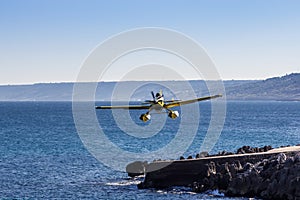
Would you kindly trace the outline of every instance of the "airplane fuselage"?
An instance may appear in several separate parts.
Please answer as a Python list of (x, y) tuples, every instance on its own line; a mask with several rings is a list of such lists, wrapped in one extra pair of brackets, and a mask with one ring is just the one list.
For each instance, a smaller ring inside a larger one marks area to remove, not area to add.
[(158, 101), (153, 104), (152, 103), (151, 110), (154, 109), (154, 110), (159, 112), (163, 110), (164, 109), (163, 105), (164, 107), (164, 101), (158, 100), (160, 101)]
[(150, 109), (153, 110), (154, 108), (154, 110), (159, 112), (163, 110), (164, 108), (164, 103), (165, 105), (164, 101), (164, 97), (162, 95), (160, 96), (156, 95), (158, 96), (155, 98), (155, 101), (152, 105)]

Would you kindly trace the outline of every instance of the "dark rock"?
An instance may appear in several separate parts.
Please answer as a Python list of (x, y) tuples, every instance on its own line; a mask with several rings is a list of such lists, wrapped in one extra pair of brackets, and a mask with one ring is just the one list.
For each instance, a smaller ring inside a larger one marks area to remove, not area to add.
[(247, 171), (251, 171), (254, 167), (255, 166), (251, 163), (247, 162), (243, 167), (244, 172)]
[(298, 152), (294, 157), (294, 161), (295, 163), (300, 162), (300, 152)]
[(295, 159), (294, 161), (294, 157), (291, 157), (287, 158), (287, 159), (285, 163), (285, 166), (288, 167), (292, 167), (294, 163)]
[(287, 158), (285, 154), (284, 153), (280, 153), (277, 158), (277, 161), (280, 163), (284, 163), (285, 162)]
[(243, 148), (240, 148), (237, 150), (237, 154), (245, 154), (245, 152)]
[[(204, 192), (202, 191), (217, 189), (222, 192), (227, 196), (233, 196), (256, 197), (267, 199), (300, 199), (300, 153), (296, 153), (295, 155), (290, 155), (283, 153), (278, 154), (267, 159), (264, 159), (255, 163), (248, 162), (242, 167), (240, 162), (236, 163), (212, 164), (208, 165), (208, 172), (204, 179), (198, 183), (194, 183), (193, 191), (197, 192)], [(240, 150), (246, 151), (250, 150), (249, 146), (245, 146)], [(267, 145), (264, 149), (271, 149)], [(255, 150), (259, 152), (259, 149)]]
[(273, 149), (270, 145), (268, 146), (264, 146), (264, 152), (266, 152), (272, 149)]
[(211, 176), (212, 174), (216, 174), (216, 167), (215, 162), (211, 162), (206, 166), (208, 166), (207, 177)]

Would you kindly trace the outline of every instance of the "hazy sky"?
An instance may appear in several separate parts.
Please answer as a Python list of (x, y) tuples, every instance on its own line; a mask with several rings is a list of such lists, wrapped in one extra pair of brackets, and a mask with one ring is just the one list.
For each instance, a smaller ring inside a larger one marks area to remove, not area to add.
[(300, 72), (300, 1), (296, 0), (202, 0), (186, 1), (130, 0), (126, 1), (74, 0), (0, 0), (0, 84), (18, 84), (44, 82), (66, 82), (75, 81), (81, 65), (90, 52), (100, 43), (109, 37), (123, 31), (140, 27), (159, 27), (171, 29), (181, 32), (191, 37), (203, 46), (214, 61), (221, 77), (225, 79), (261, 79), (293, 72)]

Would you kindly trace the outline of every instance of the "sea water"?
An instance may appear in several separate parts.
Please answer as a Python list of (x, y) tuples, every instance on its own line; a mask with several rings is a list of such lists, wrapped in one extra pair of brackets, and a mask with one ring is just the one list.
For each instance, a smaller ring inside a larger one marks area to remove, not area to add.
[[(81, 198), (94, 199), (244, 199), (242, 198), (229, 198), (216, 191), (210, 191), (206, 193), (198, 194), (193, 193), (189, 188), (175, 187), (163, 190), (149, 189), (137, 190), (137, 185), (143, 178), (130, 179), (124, 171), (117, 171), (99, 161), (91, 155), (80, 139), (74, 124), (71, 102), (0, 102), (0, 198), (35, 199), (49, 198), (77, 199)], [(274, 147), (289, 145), (295, 145), (300, 143), (300, 102), (252, 101), (228, 101), (225, 122), (222, 132), (210, 153), (216, 153), (224, 150), (234, 152), (238, 148), (244, 145), (259, 147), (270, 145)], [(154, 151), (166, 145), (174, 138), (181, 118), (174, 120), (167, 118), (164, 126), (161, 131), (149, 138), (138, 138), (127, 134), (118, 127), (109, 110), (96, 110), (99, 125), (109, 139), (122, 150), (130, 152), (141, 153)], [(211, 119), (211, 104), (203, 101), (200, 105), (200, 120), (198, 130), (190, 145), (183, 154), (184, 158), (190, 155), (194, 157), (199, 151)], [(138, 117), (144, 111), (136, 110), (130, 112), (131, 119), (139, 126), (143, 126)], [(159, 117), (165, 117), (165, 115), (153, 115), (152, 118)], [(157, 155), (157, 159), (165, 159), (161, 155)]]

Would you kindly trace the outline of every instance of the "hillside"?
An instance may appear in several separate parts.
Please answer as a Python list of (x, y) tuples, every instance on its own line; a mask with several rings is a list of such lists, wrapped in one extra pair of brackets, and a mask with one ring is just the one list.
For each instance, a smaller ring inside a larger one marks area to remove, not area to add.
[[(252, 81), (254, 80), (232, 80), (223, 82), (226, 90), (227, 99), (232, 100), (293, 100), (300, 101), (300, 73), (294, 73), (281, 77), (276, 77), (264, 80)], [(8, 85), (0, 86), (0, 101), (72, 101), (73, 83), (39, 83), (41, 84), (25, 85)], [(161, 84), (165, 84), (166, 82), (155, 82), (129, 81), (127, 82), (122, 82), (118, 83), (114, 82), (102, 82), (98, 83), (98, 87), (96, 93), (96, 100), (107, 101), (111, 99), (113, 90), (116, 84), (120, 85), (124, 88), (123, 93), (127, 93), (131, 94), (133, 92), (129, 88), (134, 85), (141, 86), (131, 95), (131, 100), (145, 100), (151, 98), (150, 92), (152, 91), (156, 92), (163, 88), (165, 96), (169, 99), (174, 98), (180, 93), (183, 99), (190, 99), (190, 90), (184, 87), (183, 81), (168, 81), (167, 84), (177, 89), (171, 92), (171, 91), (161, 86)], [(189, 81), (197, 96), (203, 96), (208, 95), (207, 88), (205, 82), (201, 80)], [(118, 100), (125, 100), (122, 95), (118, 95)]]
[(276, 77), (251, 83), (244, 84), (236, 86), (227, 87), (226, 90), (227, 99), (251, 100), (293, 100), (300, 101), (300, 73), (295, 73), (280, 77)]

